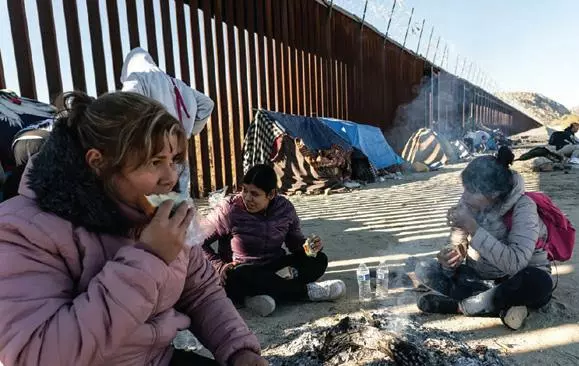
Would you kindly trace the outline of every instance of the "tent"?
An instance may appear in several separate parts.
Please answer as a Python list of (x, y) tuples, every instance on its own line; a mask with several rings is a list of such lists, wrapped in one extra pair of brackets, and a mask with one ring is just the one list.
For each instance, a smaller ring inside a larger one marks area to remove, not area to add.
[(377, 127), (352, 122), (326, 118), (320, 118), (320, 120), (333, 130), (337, 134), (355, 148), (361, 151), (368, 159), (374, 169), (379, 170), (403, 163), (402, 158), (395, 153), (386, 140), (381, 130)]
[(402, 158), (414, 165), (419, 165), (423, 164), (431, 168), (454, 162), (458, 160), (457, 153), (450, 143), (443, 137), (430, 129), (422, 128), (415, 132), (409, 139), (402, 153)]
[(341, 187), (344, 179), (350, 172), (350, 158), (353, 148), (349, 144), (318, 119), (259, 110), (256, 115), (245, 136), (243, 151), (244, 172), (256, 164), (272, 164), (278, 177), (278, 185), (282, 193), (293, 194), (298, 192), (313, 193), (321, 193), (328, 188)]

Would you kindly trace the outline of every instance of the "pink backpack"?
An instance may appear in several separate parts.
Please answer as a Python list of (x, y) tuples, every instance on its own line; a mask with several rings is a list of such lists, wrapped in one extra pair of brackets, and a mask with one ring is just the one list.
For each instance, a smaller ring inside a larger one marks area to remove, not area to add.
[[(538, 240), (536, 248), (543, 248), (547, 251), (549, 259), (562, 262), (570, 259), (572, 255), (575, 242), (575, 230), (571, 223), (565, 215), (552, 201), (546, 194), (539, 192), (528, 192), (524, 194), (536, 203), (539, 216), (547, 227), (548, 236), (546, 241)], [(513, 209), (504, 216), (505, 223), (509, 231), (512, 227), (512, 221)]]

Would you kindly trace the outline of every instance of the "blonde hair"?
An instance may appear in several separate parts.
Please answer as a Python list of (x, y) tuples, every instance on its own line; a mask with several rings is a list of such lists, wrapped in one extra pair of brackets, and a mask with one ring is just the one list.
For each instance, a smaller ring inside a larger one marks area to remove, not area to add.
[(105, 179), (125, 168), (136, 169), (150, 161), (153, 157), (163, 150), (166, 136), (176, 136), (178, 141), (178, 149), (183, 152), (179, 158), (184, 160), (186, 155), (187, 141), (185, 132), (180, 122), (176, 119), (157, 101), (136, 93), (126, 92), (116, 92), (105, 94), (96, 99), (82, 92), (71, 92), (63, 95), (61, 103), (63, 108), (58, 117), (60, 123), (64, 121), (71, 130), (85, 153), (94, 148), (102, 153), (104, 160), (103, 174)]

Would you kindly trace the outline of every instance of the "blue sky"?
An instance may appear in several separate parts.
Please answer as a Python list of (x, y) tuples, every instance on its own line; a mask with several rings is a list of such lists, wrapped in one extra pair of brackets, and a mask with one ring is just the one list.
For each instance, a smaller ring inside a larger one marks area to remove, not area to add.
[[(406, 45), (412, 49), (416, 48), (422, 19), (427, 19), (419, 52), (425, 55), (431, 28), (435, 27), (433, 41), (427, 58), (433, 59), (435, 43), (440, 35), (441, 40), (437, 63), (441, 61), (444, 46), (448, 45), (449, 52), (444, 65), (450, 72), (461, 71), (465, 58), (467, 67), (473, 62), (473, 74), (485, 75), (503, 91), (533, 91), (541, 93), (571, 107), (579, 105), (579, 71), (571, 66), (579, 63), (579, 0), (556, 0), (550, 1), (518, 0), (398, 0), (389, 34), (402, 44), (411, 9), (415, 8), (412, 25), (416, 32), (410, 32)], [(39, 99), (47, 100), (45, 73), (36, 10), (36, 0), (25, 0), (26, 9), (29, 14), (29, 27), (37, 84), (39, 88)], [(18, 90), (11, 35), (7, 15), (7, 0), (0, 0), (0, 45), (8, 87)], [(393, 0), (370, 0), (366, 19), (381, 31), (385, 31)], [(71, 89), (70, 70), (68, 55), (64, 44), (58, 43), (64, 88)], [(66, 35), (62, 10), (62, 0), (45, 0), (53, 1), (58, 37), (65, 41)], [(335, 0), (335, 3), (362, 17), (365, 0)], [(88, 21), (86, 13), (86, 0), (78, 0), (82, 39), (89, 39)], [(141, 43), (146, 45), (142, 5), (144, 0), (137, 0)], [(106, 51), (108, 55), (108, 39), (105, 0), (100, 1)], [(89, 92), (94, 93), (93, 73), (92, 67), (85, 68)], [(107, 79), (111, 88), (115, 77), (112, 73), (112, 61), (107, 58)], [(128, 53), (128, 33), (124, 29), (121, 35), (124, 53)], [(83, 44), (84, 60), (91, 61), (90, 44)], [(126, 16), (124, 1), (119, 1), (119, 11), (121, 18)], [(164, 66), (164, 56), (160, 47), (160, 67)], [(159, 1), (154, 0), (156, 14), (159, 14)], [(157, 25), (158, 41), (162, 40), (161, 29)], [(185, 17), (187, 21), (187, 31), (190, 35), (189, 17)], [(174, 51), (177, 59), (178, 48), (175, 44)], [(176, 64), (177, 76), (181, 74)], [(459, 67), (455, 67), (458, 55)], [(171, 6), (172, 15), (176, 10)]]

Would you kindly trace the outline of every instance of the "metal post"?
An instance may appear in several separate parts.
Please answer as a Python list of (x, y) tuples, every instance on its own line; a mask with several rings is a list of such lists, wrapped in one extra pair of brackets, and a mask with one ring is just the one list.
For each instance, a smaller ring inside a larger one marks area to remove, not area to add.
[(448, 44), (445, 44), (445, 46), (442, 57), (441, 63), (441, 67), (444, 67), (445, 56), (446, 56)]
[(391, 11), (387, 27), (385, 34), (384, 40), (384, 44), (386, 43), (386, 39), (387, 39), (392, 20), (397, 3), (397, 0), (394, 0), (394, 2)]
[(416, 54), (418, 55), (422, 37), (425, 24), (425, 19), (423, 19), (422, 27), (421, 28), (418, 43), (416, 50)]
[(366, 0), (364, 9), (363, 14), (361, 25), (361, 29), (363, 29), (365, 22), (366, 13), (369, 0)]
[(429, 39), (429, 41), (425, 57), (425, 59), (428, 59), (428, 56), (430, 48), (433, 35), (434, 30), (434, 26), (433, 25)]
[(461, 76), (464, 80), (464, 74), (467, 60), (466, 57), (465, 57), (463, 61), (463, 65), (461, 71)]
[(441, 38), (441, 36), (439, 36), (437, 41), (437, 45), (436, 46), (434, 55), (432, 63), (435, 64), (436, 64), (436, 59), (438, 51)]
[(455, 66), (455, 75), (458, 76), (458, 72), (459, 56), (460, 56), (457, 52), (457, 58)]
[(331, 18), (332, 14), (333, 7), (334, 3), (334, 0), (332, 0), (330, 1), (329, 10), (329, 18)]
[(408, 23), (407, 28), (404, 39), (403, 46), (401, 47), (405, 48), (406, 43), (409, 30), (413, 16), (414, 10), (414, 8), (412, 8), (411, 14)]

